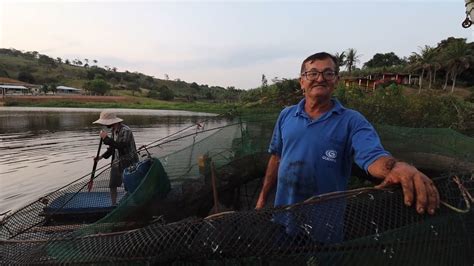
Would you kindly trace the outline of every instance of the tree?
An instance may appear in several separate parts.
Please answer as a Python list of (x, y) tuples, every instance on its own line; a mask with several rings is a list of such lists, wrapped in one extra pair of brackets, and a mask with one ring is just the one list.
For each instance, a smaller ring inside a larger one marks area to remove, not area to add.
[(105, 95), (109, 90), (110, 92), (111, 87), (105, 80), (101, 79), (94, 79), (94, 80), (86, 82), (83, 87), (87, 90), (94, 93), (94, 94)]
[(39, 55), (38, 63), (42, 65), (47, 65), (45, 66), (50, 67), (54, 68), (58, 66), (57, 65), (56, 61), (52, 58), (48, 56), (44, 55)]
[[(452, 83), (451, 93), (453, 93), (455, 87), (457, 76), (465, 70), (469, 68), (470, 63), (474, 61), (474, 56), (472, 55), (473, 51), (470, 48), (466, 42), (466, 39), (458, 39), (457, 41), (453, 41), (447, 45), (443, 52), (445, 61), (445, 65), (447, 70), (446, 76), (449, 74), (453, 82)], [(444, 89), (446, 88), (447, 82), (446, 80)]]
[(35, 84), (35, 77), (29, 72), (24, 71), (20, 71), (18, 75), (18, 80), (29, 83), (33, 84), (34, 82)]
[(372, 59), (371, 59), (364, 64), (364, 67), (370, 68), (385, 67), (389, 67), (399, 65), (403, 63), (403, 62), (395, 53), (391, 52), (389, 53), (383, 53), (385, 54), (377, 53), (375, 54)]
[(66, 59), (65, 62), (65, 64), (70, 65), (71, 63), (69, 59)]
[(42, 83), (52, 84), (56, 84), (58, 83), (58, 79), (56, 77), (50, 76), (46, 76), (48, 77), (44, 77), (44, 82)]
[(341, 69), (345, 64), (345, 56), (346, 58), (345, 52), (341, 52), (343, 53), (336, 53), (334, 56), (336, 57), (338, 65), (338, 69)]
[(345, 64), (347, 69), (349, 73), (350, 76), (353, 69), (354, 69), (359, 60), (360, 55), (357, 54), (357, 50), (353, 48), (349, 48), (346, 53), (346, 57)]
[(175, 96), (173, 91), (170, 89), (165, 85), (164, 85), (159, 88), (159, 99), (169, 101), (169, 100), (173, 100)]
[(196, 82), (192, 82), (190, 86), (190, 88), (192, 88), (197, 92), (199, 92), (201, 88), (200, 87)]
[(268, 85), (268, 81), (265, 75), (263, 74), (262, 73), (261, 83), (262, 83), (261, 87), (264, 88), (266, 88)]
[(421, 73), (419, 81), (419, 89), (418, 93), (422, 93), (421, 92), (423, 81), (425, 70), (429, 70), (430, 82), (431, 83), (432, 74), (431, 65), (434, 59), (435, 53), (435, 48), (425, 45), (424, 47), (420, 47), (420, 53), (415, 53), (417, 52), (412, 53), (412, 54), (409, 59), (410, 61), (411, 69), (417, 71), (421, 70)]
[(46, 93), (50, 90), (49, 89), (48, 85), (44, 84), (43, 86), (42, 84), (41, 91), (42, 92), (45, 94), (48, 94)]
[(115, 86), (116, 85), (119, 83), (117, 79), (114, 77), (113, 77), (109, 79), (109, 82), (113, 85)]
[(215, 98), (215, 97), (211, 91), (207, 91), (205, 95), (206, 99), (210, 100), (214, 100)]
[(83, 62), (78, 59), (74, 59), (76, 60), (73, 60), (73, 64), (77, 65), (78, 66), (82, 66), (83, 63), (81, 63)]
[(136, 95), (135, 94), (135, 92), (140, 92), (140, 83), (139, 85), (138, 81), (134, 81), (134, 82), (129, 83), (128, 87), (131, 91), (132, 92), (132, 96)]
[(57, 88), (56, 84), (50, 84), (49, 87), (49, 91), (50, 91), (54, 94), (56, 94), (57, 90)]
[(164, 76), (165, 80), (169, 80), (170, 79), (168, 74), (164, 74)]
[(32, 54), (34, 59), (38, 59), (39, 57), (39, 52), (35, 51), (31, 52), (31, 54)]
[(159, 95), (157, 91), (156, 87), (153, 87), (148, 91), (147, 96), (148, 98), (152, 98), (154, 99), (159, 98)]
[(292, 79), (283, 79), (282, 81), (275, 83), (277, 98), (277, 103), (280, 105), (288, 105), (295, 104), (301, 97), (301, 88), (299, 83), (298, 80)]
[(0, 69), (0, 77), (5, 77), (9, 78), (10, 77), (8, 73), (5, 69)]
[(98, 62), (95, 58), (93, 61), (94, 64), (97, 64)]
[(102, 79), (106, 76), (107, 72), (103, 69), (96, 66), (93, 66), (87, 70), (86, 75), (87, 79), (92, 80), (97, 78)]
[(425, 46), (425, 48), (422, 53), (423, 55), (423, 59), (424, 63), (423, 67), (428, 71), (428, 80), (429, 82), (428, 89), (431, 89), (433, 81), (434, 73), (436, 70), (436, 58), (437, 52), (436, 48), (427, 46)]
[(430, 68), (433, 73), (432, 83), (430, 79), (429, 89), (431, 89), (431, 85), (436, 82), (436, 77), (437, 71), (439, 71), (442, 67), (442, 65), (440, 61), (440, 55), (436, 54), (434, 57), (430, 67)]

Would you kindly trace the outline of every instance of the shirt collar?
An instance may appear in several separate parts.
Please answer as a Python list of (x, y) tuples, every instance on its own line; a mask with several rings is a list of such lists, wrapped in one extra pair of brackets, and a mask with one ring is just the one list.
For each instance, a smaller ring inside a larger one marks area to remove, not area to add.
[[(329, 112), (329, 113), (333, 113), (340, 114), (346, 109), (336, 98), (331, 98), (331, 100), (333, 103), (334, 104), (332, 108)], [(306, 101), (304, 97), (297, 105), (296, 111), (294, 115), (295, 116), (301, 115), (301, 114), (305, 113), (304, 110), (305, 103)]]
[(333, 108), (332, 108), (331, 112), (338, 114), (340, 114), (346, 109), (336, 98), (332, 98), (332, 100), (334, 104)]

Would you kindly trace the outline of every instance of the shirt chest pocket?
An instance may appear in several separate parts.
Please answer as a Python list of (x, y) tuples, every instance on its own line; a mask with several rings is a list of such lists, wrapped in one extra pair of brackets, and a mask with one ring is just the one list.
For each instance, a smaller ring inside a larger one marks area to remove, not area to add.
[(345, 141), (334, 138), (329, 138), (328, 140), (324, 142), (321, 146), (320, 161), (323, 165), (331, 168), (338, 167), (339, 167), (346, 156), (345, 155)]

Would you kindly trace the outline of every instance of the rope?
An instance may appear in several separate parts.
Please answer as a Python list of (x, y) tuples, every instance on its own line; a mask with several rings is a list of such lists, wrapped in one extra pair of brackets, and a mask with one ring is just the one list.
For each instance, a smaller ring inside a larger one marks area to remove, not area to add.
[(442, 204), (448, 208), (454, 211), (461, 213), (465, 213), (469, 212), (471, 207), (470, 203), (474, 203), (474, 199), (472, 195), (470, 195), (469, 191), (465, 188), (460, 180), (458, 176), (453, 176), (454, 181), (457, 185), (460, 191), (466, 205), (465, 209), (460, 209), (453, 206), (444, 201), (441, 201)]
[[(216, 118), (227, 115), (231, 112), (230, 111), (228, 112), (227, 112), (219, 114), (218, 115), (204, 120), (195, 124), (193, 124), (178, 131), (166, 136), (151, 142), (151, 143), (144, 145), (140, 148), (145, 147), (150, 147), (150, 145), (155, 144), (153, 143), (159, 142), (165, 139), (169, 138), (173, 136), (181, 133), (195, 126), (197, 126), (197, 130), (198, 129), (204, 126), (201, 125), (207, 122), (211, 119)], [(157, 145), (156, 145), (154, 146), (159, 146)]]

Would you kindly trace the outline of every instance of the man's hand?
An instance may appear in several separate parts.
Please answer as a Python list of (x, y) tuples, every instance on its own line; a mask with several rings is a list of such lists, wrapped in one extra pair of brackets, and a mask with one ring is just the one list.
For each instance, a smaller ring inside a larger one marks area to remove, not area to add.
[(97, 156), (99, 157), (95, 157), (92, 159), (96, 162), (97, 162), (102, 159), (104, 158), (101, 156)]
[(100, 138), (102, 139), (105, 139), (108, 135), (106, 131), (102, 130), (101, 129), (99, 136), (100, 134)]
[(437, 207), (438, 209), (440, 200), (438, 191), (433, 182), (433, 181), (413, 166), (403, 162), (396, 162), (391, 170), (389, 171), (380, 185), (376, 186), (376, 188), (383, 188), (395, 184), (400, 184), (402, 187), (404, 195), (404, 201), (407, 206), (412, 206), (416, 194), (416, 209), (418, 213), (423, 214), (427, 210), (429, 214), (434, 214)]
[(259, 195), (256, 205), (255, 209), (257, 210), (261, 209), (265, 206), (268, 195), (277, 182), (277, 175), (279, 164), (280, 158), (277, 154), (272, 154), (269, 160), (267, 165), (266, 174), (264, 178), (262, 189)]

